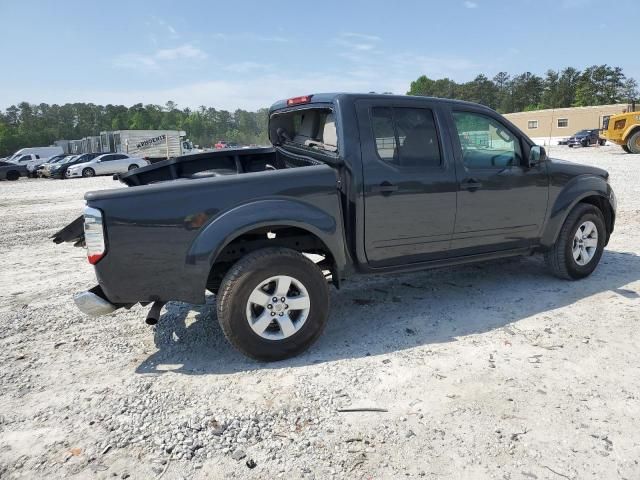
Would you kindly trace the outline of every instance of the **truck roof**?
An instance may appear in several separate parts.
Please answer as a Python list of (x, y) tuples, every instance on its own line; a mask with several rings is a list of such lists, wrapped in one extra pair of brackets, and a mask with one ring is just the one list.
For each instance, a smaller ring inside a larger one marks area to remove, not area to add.
[[(321, 93), (307, 94), (312, 97), (310, 102), (306, 102), (306, 104), (325, 103), (333, 103), (338, 99), (349, 100), (372, 99), (398, 99), (402, 98), (423, 99), (433, 102), (445, 103), (463, 105), (468, 105), (479, 106), (479, 104), (471, 102), (459, 100), (435, 97), (423, 96), (400, 95), (371, 93), (356, 93), (335, 92), (331, 93)], [(288, 105), (287, 99), (282, 99), (275, 102), (269, 109), (270, 114), (275, 111), (299, 105)]]

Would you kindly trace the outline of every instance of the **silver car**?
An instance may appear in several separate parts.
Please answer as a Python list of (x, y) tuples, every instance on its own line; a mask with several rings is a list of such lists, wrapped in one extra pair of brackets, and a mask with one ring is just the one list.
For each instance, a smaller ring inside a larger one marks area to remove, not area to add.
[(69, 167), (64, 175), (68, 178), (83, 177), (92, 177), (98, 175), (109, 175), (118, 173), (122, 173), (150, 164), (142, 158), (131, 157), (122, 153), (108, 153), (99, 156), (87, 162), (74, 165)]

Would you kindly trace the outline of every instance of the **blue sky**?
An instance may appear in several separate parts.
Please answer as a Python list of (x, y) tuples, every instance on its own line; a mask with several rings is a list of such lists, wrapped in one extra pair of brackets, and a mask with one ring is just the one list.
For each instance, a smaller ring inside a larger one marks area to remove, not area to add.
[(623, 67), (626, 74), (640, 80), (640, 56), (628, 41), (638, 32), (639, 0), (546, 0), (334, 1), (308, 2), (283, 0), (273, 1), (126, 1), (112, 0), (105, 2), (70, 0), (60, 1), (0, 0), (2, 74), (0, 78), (0, 105), (2, 109), (19, 101), (58, 103), (77, 101), (120, 104), (177, 102), (178, 106), (257, 109), (281, 98), (319, 91), (388, 91), (405, 94), (411, 81), (423, 73), (433, 78), (446, 76), (463, 82), (482, 72), (490, 76), (502, 70), (513, 74), (529, 71), (539, 74), (569, 65), (579, 68), (602, 63)]

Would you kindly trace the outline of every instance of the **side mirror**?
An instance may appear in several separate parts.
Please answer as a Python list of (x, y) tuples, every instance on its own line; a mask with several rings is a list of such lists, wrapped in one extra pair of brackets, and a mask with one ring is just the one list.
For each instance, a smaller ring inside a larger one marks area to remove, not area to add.
[(535, 145), (531, 147), (529, 155), (529, 167), (533, 167), (539, 164), (544, 162), (547, 158), (546, 150), (541, 146)]

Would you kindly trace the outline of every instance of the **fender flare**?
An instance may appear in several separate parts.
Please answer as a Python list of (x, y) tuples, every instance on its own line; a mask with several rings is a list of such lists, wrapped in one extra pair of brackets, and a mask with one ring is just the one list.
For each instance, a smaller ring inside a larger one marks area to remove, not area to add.
[[(257, 228), (272, 226), (300, 228), (319, 238), (333, 256), (338, 272), (342, 271), (346, 263), (346, 257), (342, 224), (336, 221), (336, 217), (327, 212), (309, 204), (300, 201), (287, 199), (261, 199), (234, 207), (211, 221), (193, 241), (185, 259), (185, 265), (201, 278), (203, 293), (211, 268), (222, 251), (226, 246), (241, 235)], [(339, 210), (335, 215), (342, 215)]]
[[(541, 245), (544, 247), (550, 247), (554, 244), (567, 217), (577, 204), (589, 197), (600, 197), (611, 210), (612, 217), (615, 212), (615, 203), (612, 190), (609, 184), (602, 178), (595, 175), (590, 175), (586, 176), (582, 175), (574, 178), (566, 185), (557, 197), (551, 208), (541, 239)], [(609, 212), (602, 212), (605, 217)]]

